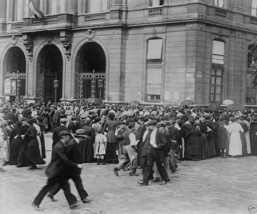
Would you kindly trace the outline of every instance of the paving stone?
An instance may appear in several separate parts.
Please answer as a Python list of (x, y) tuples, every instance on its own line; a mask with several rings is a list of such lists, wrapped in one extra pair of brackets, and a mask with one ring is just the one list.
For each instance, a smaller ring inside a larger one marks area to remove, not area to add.
[[(41, 207), (45, 209), (43, 213), (50, 214), (124, 214), (130, 213), (137, 214), (181, 213), (184, 214), (205, 213), (203, 214), (230, 213), (249, 213), (248, 208), (251, 205), (257, 205), (257, 192), (256, 188), (257, 184), (257, 157), (253, 156), (241, 158), (228, 158), (224, 159), (218, 158), (195, 162), (189, 161), (184, 161), (179, 164), (179, 169), (175, 174), (170, 174), (171, 182), (166, 185), (161, 186), (157, 183), (150, 182), (148, 187), (141, 187), (136, 182), (142, 177), (130, 177), (126, 171), (120, 171), (120, 176), (116, 177), (113, 172), (114, 164), (101, 165), (99, 166), (94, 163), (85, 164), (81, 176), (85, 187), (93, 201), (87, 204), (81, 204), (79, 208), (75, 210), (70, 210), (62, 191), (55, 196), (59, 200), (53, 204), (47, 197), (42, 202)], [(17, 168), (14, 166), (5, 166), (5, 172), (0, 172), (0, 214), (26, 214), (41, 213), (32, 210), (31, 204), (34, 198), (41, 188), (45, 185), (47, 178), (45, 174), (46, 165), (41, 165), (39, 170), (28, 170), (28, 168)], [(49, 162), (51, 151), (51, 134), (46, 135), (47, 162)], [(79, 200), (78, 194), (71, 180), (71, 190)]]

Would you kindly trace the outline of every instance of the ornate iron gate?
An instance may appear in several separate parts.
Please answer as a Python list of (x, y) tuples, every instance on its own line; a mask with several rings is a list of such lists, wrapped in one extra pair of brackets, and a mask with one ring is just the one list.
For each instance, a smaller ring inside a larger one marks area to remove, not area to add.
[(98, 98), (102, 100), (105, 99), (105, 85), (106, 78), (105, 73), (96, 73), (93, 69), (93, 72), (87, 73), (80, 73), (79, 76), (79, 98), (82, 99), (86, 99), (91, 97), (96, 98)]

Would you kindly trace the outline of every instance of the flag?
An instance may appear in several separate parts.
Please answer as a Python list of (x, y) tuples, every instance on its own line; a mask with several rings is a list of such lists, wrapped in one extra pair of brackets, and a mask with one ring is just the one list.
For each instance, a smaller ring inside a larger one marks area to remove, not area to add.
[(43, 18), (44, 20), (44, 15), (43, 13), (37, 6), (34, 2), (33, 0), (30, 0), (29, 7), (33, 14), (34, 14), (35, 18), (41, 21)]

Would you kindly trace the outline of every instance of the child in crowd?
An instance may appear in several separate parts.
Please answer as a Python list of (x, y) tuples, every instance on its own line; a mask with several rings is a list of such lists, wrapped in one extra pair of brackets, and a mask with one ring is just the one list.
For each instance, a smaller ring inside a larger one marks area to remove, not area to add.
[(105, 135), (101, 133), (101, 126), (99, 125), (100, 126), (95, 128), (96, 132), (95, 143), (95, 156), (97, 160), (97, 165), (99, 165), (101, 161), (103, 165), (105, 164), (104, 159), (105, 153), (106, 155), (107, 139)]

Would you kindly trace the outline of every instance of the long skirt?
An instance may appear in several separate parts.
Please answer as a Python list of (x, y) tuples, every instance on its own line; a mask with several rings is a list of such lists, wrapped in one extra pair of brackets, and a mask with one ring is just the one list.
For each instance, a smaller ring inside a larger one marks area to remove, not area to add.
[(247, 154), (251, 154), (251, 150), (250, 139), (249, 131), (247, 132), (245, 132), (246, 144), (247, 150)]
[(13, 139), (10, 145), (10, 162), (9, 160), (10, 165), (15, 165), (19, 162), (17, 162), (19, 153), (22, 145), (22, 141), (24, 141), (20, 138), (15, 138), (17, 139)]
[(118, 156), (116, 154), (117, 143), (115, 142), (107, 142), (107, 146), (106, 153), (105, 157), (106, 161), (111, 162), (117, 162), (118, 160)]
[(41, 157), (40, 153), (39, 148), (38, 146), (29, 146), (31, 147), (27, 147), (25, 151), (25, 155), (26, 155), (29, 161), (29, 163), (41, 164), (45, 164), (45, 163)]
[(210, 155), (210, 157), (215, 157), (216, 155), (216, 148), (214, 134), (213, 132), (210, 132), (208, 135), (207, 139), (209, 147)]
[(247, 147), (245, 133), (244, 132), (240, 132), (240, 134), (242, 145), (242, 154), (243, 156), (247, 156)]
[(202, 138), (201, 136), (202, 143), (201, 158), (202, 159), (207, 159), (211, 157), (210, 152), (210, 151), (207, 139), (206, 134), (202, 133)]
[(42, 132), (40, 138), (41, 143), (41, 147), (40, 152), (41, 150), (41, 155), (42, 159), (45, 159), (46, 157), (45, 140), (44, 135)]
[(242, 154), (242, 144), (241, 137), (239, 132), (233, 132), (235, 133), (231, 133), (229, 144), (229, 153), (227, 153), (231, 156), (241, 156)]

